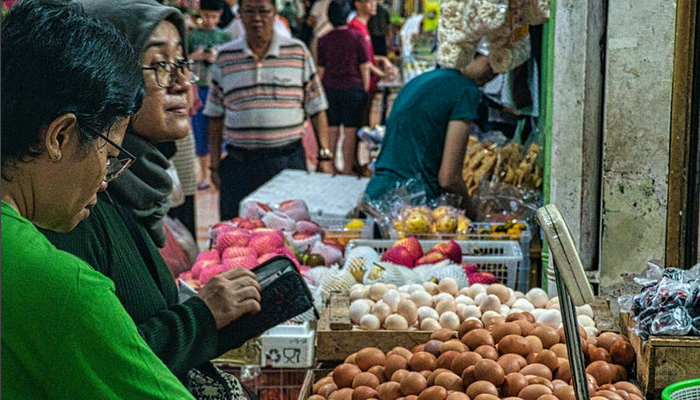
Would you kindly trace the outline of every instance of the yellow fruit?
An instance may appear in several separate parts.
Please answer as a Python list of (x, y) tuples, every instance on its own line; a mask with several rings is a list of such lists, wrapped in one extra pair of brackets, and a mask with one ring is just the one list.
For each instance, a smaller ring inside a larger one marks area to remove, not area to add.
[(435, 228), (436, 232), (443, 233), (454, 233), (458, 226), (458, 222), (457, 218), (453, 215), (448, 214), (444, 214), (436, 220), (435, 224)]
[(358, 219), (353, 219), (346, 224), (345, 229), (352, 230), (362, 229), (365, 225), (365, 221)]
[(471, 221), (467, 218), (463, 216), (459, 216), (458, 219), (457, 232), (463, 233), (467, 233), (471, 224)]
[(439, 206), (432, 212), (432, 216), (434, 219), (438, 219), (444, 215), (449, 214), (453, 214), (457, 211), (452, 207), (448, 206)]
[(404, 231), (407, 233), (428, 233), (431, 228), (431, 222), (429, 218), (425, 215), (421, 213), (413, 213), (408, 215), (403, 224), (404, 226)]

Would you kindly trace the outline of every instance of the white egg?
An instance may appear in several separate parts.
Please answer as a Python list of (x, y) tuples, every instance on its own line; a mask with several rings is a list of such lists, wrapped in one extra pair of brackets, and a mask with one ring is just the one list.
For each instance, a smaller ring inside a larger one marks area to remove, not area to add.
[(515, 291), (514, 294), (517, 301), (517, 299), (526, 298), (525, 294), (523, 292), (519, 291)]
[[(556, 326), (558, 327), (562, 322), (562, 318), (561, 314), (559, 310), (553, 309), (548, 310), (544, 310), (540, 313), (539, 317), (536, 317), (536, 322)], [(540, 310), (542, 309), (537, 309)]]
[(520, 313), (525, 312), (521, 309), (515, 308), (511, 308), (508, 313), (507, 315), (513, 314), (516, 313)]
[(358, 299), (362, 299), (367, 297), (368, 294), (368, 290), (364, 287), (359, 287), (361, 288), (356, 288), (351, 290), (350, 293), (350, 300), (353, 301)]
[(456, 280), (452, 278), (444, 278), (439, 281), (438, 290), (442, 293), (448, 293), (453, 296), (457, 293), (459, 289), (458, 284)]
[(377, 330), (381, 327), (381, 323), (379, 319), (376, 315), (370, 314), (366, 314), (360, 319), (359, 324), (360, 328), (366, 330)]
[(595, 323), (593, 319), (590, 317), (586, 315), (579, 315), (578, 318), (579, 325), (581, 325), (585, 327), (595, 327)]
[(382, 298), (388, 289), (387, 285), (383, 283), (379, 282), (378, 283), (374, 283), (370, 286), (368, 295), (370, 299), (376, 301)]
[(543, 313), (548, 310), (535, 308), (529, 312), (532, 314), (536, 321), (537, 321), (542, 314)]
[(408, 289), (409, 293), (412, 293), (419, 290), (421, 291), (425, 291), (425, 289), (422, 285), (418, 284), (411, 284)]
[(514, 293), (515, 292), (511, 292), (511, 294), (508, 300), (505, 304), (509, 306), (510, 307), (512, 307), (517, 299)]
[(560, 305), (559, 303), (558, 296), (555, 296), (549, 300), (545, 308), (549, 309), (553, 308), (558, 309), (560, 309)]
[(473, 284), (468, 287), (468, 296), (476, 300), (476, 296), (480, 293), (486, 293), (486, 288), (484, 285), (480, 284)]
[(397, 313), (405, 318), (409, 326), (411, 326), (415, 324), (418, 318), (417, 309), (416, 305), (410, 300), (404, 299), (399, 302), (397, 309)]
[(433, 307), (433, 297), (427, 292), (423, 290), (417, 290), (412, 292), (410, 298), (418, 307), (424, 306)]
[(527, 292), (526, 297), (533, 305), (534, 307), (539, 308), (545, 308), (549, 300), (549, 296), (547, 294), (543, 289), (539, 288), (534, 288)]
[(458, 330), (460, 323), (460, 318), (453, 312), (447, 311), (440, 316), (439, 322), (442, 327), (454, 330)]
[(458, 315), (462, 320), (466, 320), (470, 318), (475, 318), (479, 319), (481, 317), (482, 313), (479, 308), (475, 305), (468, 305), (463, 308), (463, 309)]
[(508, 315), (508, 314), (510, 311), (510, 307), (505, 304), (502, 304), (500, 308), (499, 313), (504, 316)]
[(432, 319), (436, 320), (440, 317), (436, 310), (431, 307), (427, 306), (420, 306), (417, 311), (419, 320), (422, 321), (425, 319)]
[(387, 285), (388, 289), (393, 289), (398, 290), (398, 286), (396, 284), (390, 283), (388, 284)]
[(410, 285), (403, 285), (398, 288), (399, 292), (404, 293), (404, 292), (408, 293)]
[(439, 315), (441, 315), (446, 312), (455, 312), (456, 310), (456, 304), (454, 300), (455, 299), (449, 298), (451, 299), (445, 299), (437, 303), (435, 309)]
[(366, 286), (364, 284), (360, 283), (355, 283), (357, 284), (354, 284), (350, 287), (349, 292), (353, 292), (351, 291), (359, 289), (364, 289)]
[(483, 292), (479, 293), (473, 298), (475, 302), (476, 305), (480, 305), (487, 296), (486, 292)]
[(471, 305), (475, 305), (475, 304), (474, 300), (469, 297), (465, 295), (460, 294), (455, 298), (455, 302), (458, 304)]
[(432, 282), (424, 282), (422, 285), (425, 290), (432, 295), (434, 295), (438, 293), (438, 286), (436, 283)]
[(447, 293), (440, 293), (438, 294), (433, 296), (433, 298), (434, 304), (438, 304), (441, 301), (448, 299), (450, 299), (454, 301), (454, 296), (451, 295)]
[(383, 301), (391, 307), (392, 312), (396, 312), (396, 311), (398, 304), (401, 300), (401, 296), (397, 289), (388, 289), (382, 298)]
[(379, 319), (380, 323), (383, 323), (387, 316), (391, 314), (391, 309), (389, 305), (381, 301), (371, 307), (371, 314), (375, 315)]
[(496, 322), (498, 318), (499, 319), (504, 320), (504, 317), (499, 313), (495, 311), (487, 311), (483, 313), (481, 317), (481, 321), (483, 322), (484, 326), (489, 326)]
[(592, 318), (593, 318), (594, 314), (592, 308), (588, 303), (584, 305), (576, 308), (577, 315), (586, 315)]
[(369, 313), (371, 308), (370, 302), (364, 299), (360, 299), (353, 301), (350, 305), (349, 309), (349, 313), (351, 320), (353, 324), (359, 324), (361, 317)]
[(441, 326), (439, 322), (435, 319), (429, 318), (425, 318), (427, 319), (422, 320), (420, 324), (420, 329), (424, 331), (434, 331), (441, 328)]
[(458, 293), (461, 295), (465, 295), (465, 296), (469, 297), (469, 286), (468, 286), (460, 289)]
[(516, 300), (512, 307), (513, 308), (518, 308), (524, 311), (531, 312), (534, 308), (534, 306), (526, 299), (523, 298)]
[(589, 338), (598, 337), (599, 332), (597, 328), (596, 327), (588, 326), (583, 328), (586, 331), (587, 335)]
[(483, 313), (487, 311), (493, 311), (500, 312), (501, 303), (498, 296), (493, 294), (489, 294), (479, 303), (479, 307), (482, 312)]
[(408, 324), (406, 320), (403, 316), (396, 314), (390, 314), (385, 320), (384, 324), (387, 330), (404, 330), (408, 329)]

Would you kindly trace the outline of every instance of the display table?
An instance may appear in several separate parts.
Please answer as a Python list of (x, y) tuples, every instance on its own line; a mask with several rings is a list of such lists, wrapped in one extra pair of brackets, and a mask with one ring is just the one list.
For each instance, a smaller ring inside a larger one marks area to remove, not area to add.
[(306, 171), (289, 169), (283, 171), (275, 176), (269, 181), (248, 196), (239, 204), (239, 208), (248, 201), (256, 201), (264, 203), (276, 208), (283, 201), (293, 199), (301, 199), (305, 201), (312, 216), (320, 216), (342, 218), (346, 218), (353, 212), (365, 190), (370, 179), (339, 175), (335, 176), (324, 173), (310, 173)]

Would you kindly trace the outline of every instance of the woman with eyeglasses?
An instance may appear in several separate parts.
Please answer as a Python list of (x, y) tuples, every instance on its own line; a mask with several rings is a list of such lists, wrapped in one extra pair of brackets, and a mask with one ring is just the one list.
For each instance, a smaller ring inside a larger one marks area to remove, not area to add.
[(2, 22), (1, 149), (2, 153), (1, 196), (3, 305), (2, 346), (2, 393), (9, 399), (187, 399), (193, 397), (151, 350), (115, 294), (114, 283), (78, 258), (55, 248), (36, 228), (64, 232), (72, 230), (96, 209), (97, 193), (107, 188), (107, 182), (123, 172), (130, 162), (118, 163), (119, 148), (130, 120), (143, 101), (143, 88), (136, 57), (127, 40), (108, 23), (89, 17), (74, 2), (48, 0), (24, 0), (14, 5)]
[(167, 198), (173, 187), (166, 170), (169, 164), (161, 145), (189, 134), (188, 94), (195, 79), (184, 46), (184, 18), (177, 9), (159, 4), (153, 0), (80, 0), (88, 14), (108, 19), (129, 38), (140, 57), (141, 71), (145, 86), (145, 97), (142, 108), (135, 114), (124, 138), (121, 159), (129, 152), (136, 158), (133, 165), (109, 186), (105, 193), (100, 195), (92, 216), (68, 234), (53, 234), (49, 237), (55, 245), (82, 258), (114, 281), (117, 295), (138, 326), (139, 332), (156, 354), (186, 385), (197, 398), (246, 398), (240, 385), (231, 375), (223, 375), (208, 361), (243, 344), (247, 338), (239, 338), (232, 322), (247, 313), (254, 313), (260, 310), (259, 285), (251, 272), (241, 268), (230, 270), (207, 283), (195, 296), (179, 304), (178, 289), (158, 249), (166, 241), (161, 219), (168, 210)]

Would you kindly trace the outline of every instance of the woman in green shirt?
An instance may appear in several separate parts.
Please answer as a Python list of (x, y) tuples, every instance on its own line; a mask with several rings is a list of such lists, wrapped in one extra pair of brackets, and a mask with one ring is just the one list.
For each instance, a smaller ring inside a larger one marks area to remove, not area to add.
[(113, 283), (80, 259), (55, 249), (34, 225), (50, 230), (68, 231), (89, 216), (97, 201), (96, 194), (127, 167), (130, 161), (118, 163), (119, 146), (131, 117), (141, 105), (143, 94), (137, 60), (128, 42), (112, 26), (87, 16), (76, 4), (46, 0), (25, 0), (14, 5), (2, 23), (2, 145), (1, 224), (3, 281), (2, 368), (2, 392), (9, 399), (188, 399), (192, 396), (149, 348), (115, 295)]

